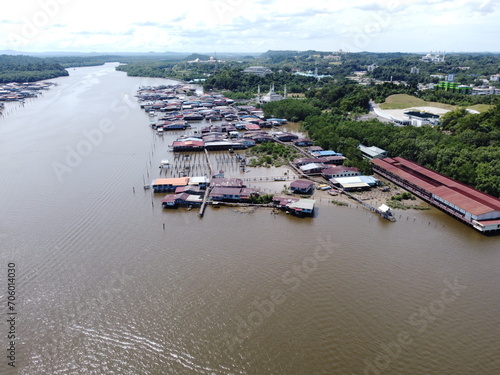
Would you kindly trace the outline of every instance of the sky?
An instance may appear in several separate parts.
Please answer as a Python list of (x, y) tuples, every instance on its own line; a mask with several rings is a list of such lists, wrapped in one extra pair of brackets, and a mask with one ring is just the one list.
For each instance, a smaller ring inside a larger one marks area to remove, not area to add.
[(379, 52), (500, 52), (500, 0), (300, 0), (145, 0), (141, 1), (91, 0), (18, 0), (5, 2), (0, 17), (0, 50), (12, 50), (28, 52), (66, 51), (73, 52), (198, 52), (212, 55), (217, 52), (263, 52), (270, 50), (362, 51)]

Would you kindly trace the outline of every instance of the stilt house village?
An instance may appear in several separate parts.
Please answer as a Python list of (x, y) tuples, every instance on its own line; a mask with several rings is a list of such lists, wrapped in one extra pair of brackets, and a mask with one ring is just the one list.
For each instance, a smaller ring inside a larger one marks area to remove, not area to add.
[[(366, 202), (357, 192), (370, 191), (388, 191), (390, 182), (409, 191), (422, 200), (444, 211), (481, 232), (492, 232), (500, 229), (500, 200), (438, 174), (402, 158), (391, 158), (385, 150), (360, 144), (358, 148), (371, 163), (376, 175), (363, 175), (358, 168), (344, 165), (347, 158), (334, 150), (325, 150), (315, 144), (298, 131), (283, 130), (289, 122), (283, 118), (265, 118), (261, 109), (251, 105), (235, 105), (233, 100), (216, 93), (200, 94), (190, 85), (179, 84), (171, 86), (141, 87), (137, 93), (139, 103), (149, 116), (151, 129), (155, 137), (174, 139), (165, 146), (165, 159), (160, 162), (158, 177), (143, 186), (154, 194), (162, 194), (161, 204), (164, 209), (183, 207), (198, 209), (198, 215), (202, 217), (207, 206), (256, 207), (268, 207), (272, 213), (284, 212), (299, 217), (315, 217), (316, 195), (333, 200), (341, 196), (387, 220), (396, 220), (390, 207), (385, 204), (375, 207)], [(296, 157), (288, 162), (279, 175), (258, 176), (263, 167), (250, 167), (254, 156), (250, 151), (253, 147), (267, 143), (277, 143), (294, 151)], [(266, 189), (259, 187), (259, 183), (266, 183)], [(273, 189), (268, 191), (271, 184)]]

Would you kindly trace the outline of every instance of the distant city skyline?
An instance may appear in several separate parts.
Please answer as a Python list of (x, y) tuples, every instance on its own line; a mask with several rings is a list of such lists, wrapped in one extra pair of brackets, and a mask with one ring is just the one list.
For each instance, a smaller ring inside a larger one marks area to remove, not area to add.
[(10, 2), (0, 16), (0, 50), (13, 50), (27, 52), (166, 52), (197, 52), (212, 55), (216, 52), (264, 52), (268, 50), (301, 50), (335, 51), (340, 49), (351, 52), (427, 52), (431, 51), (464, 52), (499, 52), (500, 14), (499, 5), (492, 0), (354, 0), (344, 3), (319, 0), (312, 2), (289, 0), (192, 0), (188, 2), (169, 2), (153, 0), (142, 3), (134, 3), (88, 0), (84, 3), (73, 0), (29, 0), (21, 2)]

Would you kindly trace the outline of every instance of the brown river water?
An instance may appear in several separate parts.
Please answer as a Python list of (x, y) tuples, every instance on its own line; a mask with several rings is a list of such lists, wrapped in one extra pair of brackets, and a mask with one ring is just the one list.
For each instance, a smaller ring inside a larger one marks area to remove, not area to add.
[[(437, 210), (396, 212), (397, 222), (390, 223), (355, 205), (341, 207), (318, 199), (316, 217), (300, 219), (262, 209), (242, 213), (230, 208), (207, 208), (204, 218), (197, 217), (197, 210), (162, 210), (160, 196), (142, 188), (159, 174), (159, 160), (173, 158), (167, 147), (178, 133), (157, 137), (148, 125), (149, 119), (133, 97), (138, 86), (169, 83), (160, 79), (132, 78), (114, 70), (116, 63), (97, 67), (70, 69), (70, 76), (51, 80), (59, 85), (23, 105), (9, 105), (0, 120), (0, 252), (1, 374), (326, 374), (369, 375), (388, 374), (500, 374), (500, 237), (485, 237)], [(7, 264), (16, 263), (15, 369), (9, 365)], [(283, 170), (253, 170), (251, 176), (274, 176)], [(213, 155), (224, 166), (225, 154)]]

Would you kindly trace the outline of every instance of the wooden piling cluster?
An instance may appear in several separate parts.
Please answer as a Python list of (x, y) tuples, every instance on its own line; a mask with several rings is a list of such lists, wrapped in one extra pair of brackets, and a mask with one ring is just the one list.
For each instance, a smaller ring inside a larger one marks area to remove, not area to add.
[[(206, 206), (208, 201), (208, 197), (211, 190), (211, 186), (207, 186), (203, 197), (203, 201), (200, 207), (200, 209), (198, 215), (200, 218), (203, 217)], [(204, 152), (206, 157), (210, 175), (211, 178), (213, 176), (213, 172), (211, 164), (207, 150), (205, 148)]]

